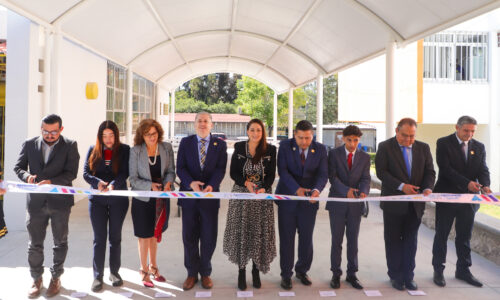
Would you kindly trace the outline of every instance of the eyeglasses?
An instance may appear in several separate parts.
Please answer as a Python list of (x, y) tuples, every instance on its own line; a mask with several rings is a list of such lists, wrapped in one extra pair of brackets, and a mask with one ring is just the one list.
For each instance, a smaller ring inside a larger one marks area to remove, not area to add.
[(158, 132), (153, 132), (155, 133), (150, 133), (152, 134), (148, 133), (144, 134), (144, 136), (150, 138), (148, 137), (153, 137), (158, 135)]
[(52, 131), (42, 130), (42, 134), (45, 135), (57, 135), (60, 131), (58, 130)]

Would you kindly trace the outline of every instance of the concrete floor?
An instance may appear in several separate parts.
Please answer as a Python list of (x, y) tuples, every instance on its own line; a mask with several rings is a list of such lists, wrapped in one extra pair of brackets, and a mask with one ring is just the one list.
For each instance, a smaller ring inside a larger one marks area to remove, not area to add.
[[(155, 298), (156, 293), (170, 293), (170, 296), (182, 299), (190, 299), (195, 297), (197, 292), (206, 292), (198, 283), (192, 290), (184, 292), (182, 286), (186, 273), (183, 263), (183, 249), (181, 233), (181, 220), (176, 215), (176, 204), (173, 200), (169, 226), (158, 248), (158, 260), (160, 271), (167, 279), (167, 283), (158, 283), (155, 288), (149, 289), (142, 286), (138, 272), (139, 264), (136, 239), (133, 235), (132, 223), (129, 210), (123, 229), (122, 254), (122, 266), (120, 273), (124, 280), (124, 285), (118, 288), (112, 287), (107, 278), (110, 269), (105, 270), (105, 286), (102, 292), (94, 293), (89, 290), (92, 280), (92, 232), (87, 209), (88, 201), (84, 200), (77, 203), (73, 209), (70, 221), (69, 251), (65, 266), (65, 274), (61, 277), (63, 288), (61, 294), (52, 299), (76, 299), (70, 295), (76, 292), (86, 293), (85, 299), (127, 299), (120, 293), (133, 292), (132, 299), (150, 299)], [(445, 288), (437, 287), (432, 281), (431, 251), (434, 232), (422, 225), (420, 229), (415, 280), (428, 299), (500, 299), (500, 267), (473, 252), (473, 274), (485, 284), (483, 288), (476, 288), (454, 278), (456, 256), (453, 242), (448, 243), (448, 261), (445, 273), (447, 284)], [(369, 217), (362, 220), (359, 242), (359, 270), (358, 275), (366, 290), (379, 290), (386, 299), (402, 299), (412, 297), (405, 291), (397, 291), (391, 287), (387, 276), (386, 262), (384, 248), (382, 214), (377, 205), (371, 204)], [(27, 233), (23, 231), (11, 232), (6, 237), (0, 240), (0, 299), (25, 299), (32, 282), (29, 273), (27, 259)], [(312, 286), (306, 287), (293, 278), (295, 298), (321, 299), (319, 292), (332, 290), (328, 285), (331, 278), (330, 265), (330, 252), (331, 240), (328, 215), (321, 202), (314, 234), (314, 260), (309, 274), (313, 282)], [(219, 231), (217, 247), (212, 262), (214, 287), (211, 291), (213, 299), (233, 299), (237, 297), (237, 267), (229, 262), (222, 252), (223, 234), (226, 222), (227, 201), (222, 200), (219, 216)], [(261, 276), (262, 282), (262, 289), (252, 289), (250, 271), (247, 276), (249, 291), (253, 291), (255, 299), (277, 299), (282, 291), (279, 286), (280, 281), (279, 256), (273, 262), (269, 273)], [(342, 279), (341, 288), (335, 291), (338, 299), (356, 299), (368, 297), (362, 292), (354, 289)], [(46, 266), (50, 264), (51, 258), (52, 237), (48, 229), (45, 247)], [(50, 281), (50, 273), (47, 266), (43, 277), (45, 289)], [(231, 181), (227, 175), (221, 190), (230, 190)], [(345, 252), (342, 266), (346, 266)], [(42, 295), (39, 299), (45, 299)]]

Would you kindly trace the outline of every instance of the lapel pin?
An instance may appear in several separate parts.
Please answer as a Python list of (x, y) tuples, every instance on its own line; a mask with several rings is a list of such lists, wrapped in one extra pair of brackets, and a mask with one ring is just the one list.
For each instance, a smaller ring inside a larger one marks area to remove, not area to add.
[(291, 148), (293, 149), (294, 152), (296, 149), (296, 147)]
[(217, 142), (214, 142), (213, 145), (216, 146), (217, 146)]
[(472, 149), (470, 152), (471, 155), (474, 155), (474, 151)]
[(315, 153), (315, 149), (311, 149), (311, 153)]

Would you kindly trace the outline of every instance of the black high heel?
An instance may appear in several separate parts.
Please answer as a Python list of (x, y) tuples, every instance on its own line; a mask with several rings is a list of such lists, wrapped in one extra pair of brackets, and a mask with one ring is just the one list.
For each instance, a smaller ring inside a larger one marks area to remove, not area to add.
[(259, 289), (257, 288), (261, 288), (261, 283), (259, 270), (257, 268), (256, 264), (254, 263), (253, 262), (252, 273), (253, 287)]
[(246, 269), (241, 269), (239, 270), (238, 281), (238, 288), (243, 291), (244, 289), (245, 291), (247, 287), (246, 280)]

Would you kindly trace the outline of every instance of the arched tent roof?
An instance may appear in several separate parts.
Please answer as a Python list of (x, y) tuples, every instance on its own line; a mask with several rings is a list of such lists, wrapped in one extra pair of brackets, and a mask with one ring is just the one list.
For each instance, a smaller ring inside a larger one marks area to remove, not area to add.
[(383, 53), (388, 41), (396, 41), (398, 45), (403, 45), (496, 8), (500, 7), (500, 0), (266, 0), (46, 0), (42, 1), (22, 0), (0, 0), (0, 4), (42, 25), (61, 32), (64, 37), (78, 43), (111, 60), (131, 68), (137, 73), (159, 84), (167, 89), (173, 89), (185, 81), (200, 75), (215, 72), (234, 72), (248, 75), (265, 83), (277, 92), (283, 92), (292, 87), (300, 86), (313, 80), (319, 75), (328, 75)]

